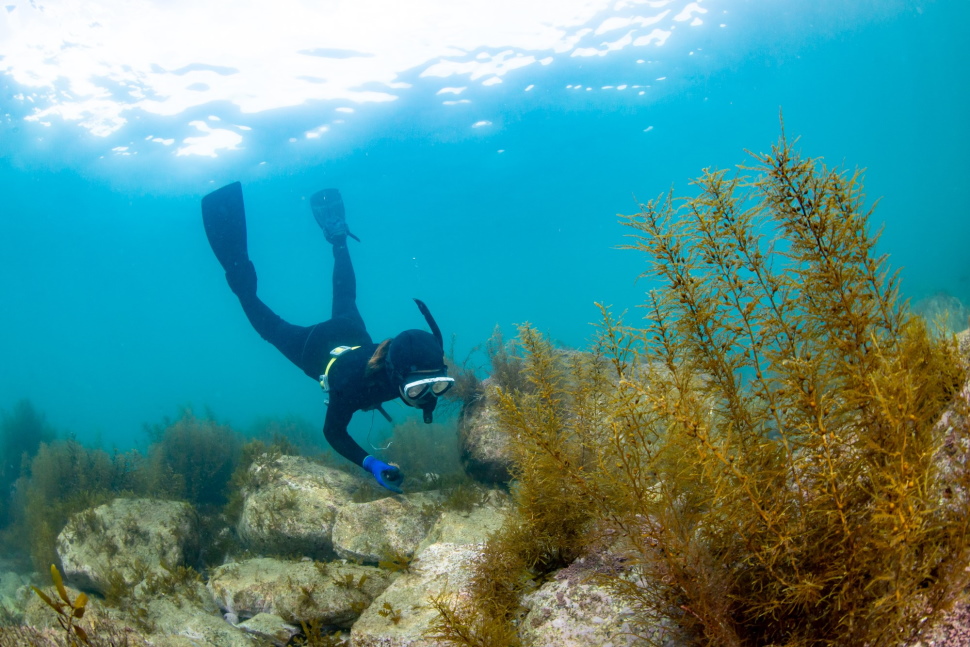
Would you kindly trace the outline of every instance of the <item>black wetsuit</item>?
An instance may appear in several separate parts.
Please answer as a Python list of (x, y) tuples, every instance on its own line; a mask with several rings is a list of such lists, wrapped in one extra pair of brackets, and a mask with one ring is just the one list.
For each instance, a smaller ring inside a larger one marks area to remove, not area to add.
[(272, 344), (307, 375), (317, 382), (331, 359), (330, 351), (339, 346), (361, 346), (341, 354), (328, 371), (329, 403), (323, 430), (325, 438), (338, 453), (359, 466), (368, 454), (350, 436), (346, 428), (357, 410), (369, 410), (398, 397), (398, 390), (384, 371), (370, 377), (365, 377), (366, 365), (378, 345), (372, 342), (356, 304), (356, 280), (345, 238), (333, 244), (334, 260), (332, 318), (310, 327), (293, 325), (283, 320), (256, 296), (255, 290), (236, 292), (251, 324), (261, 337)]

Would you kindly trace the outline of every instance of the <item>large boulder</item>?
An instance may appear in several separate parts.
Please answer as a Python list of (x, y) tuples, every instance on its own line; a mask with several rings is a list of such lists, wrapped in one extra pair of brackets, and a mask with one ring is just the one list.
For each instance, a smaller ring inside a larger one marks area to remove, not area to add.
[(460, 458), (464, 471), (475, 480), (488, 485), (503, 485), (509, 482), (512, 463), (508, 435), (499, 427), (499, 416), (494, 402), (493, 389), (489, 387), (490, 378), (484, 382), (483, 394), (479, 398), (463, 404), (458, 423), (458, 438)]
[(429, 603), (430, 599), (442, 596), (446, 601), (461, 595), (461, 591), (466, 588), (472, 572), (472, 565), (481, 552), (482, 544), (463, 544), (437, 543), (424, 549), (409, 572), (396, 579), (364, 612), (353, 626), (351, 633), (351, 642), (354, 647), (440, 647), (441, 642), (424, 637), (438, 616), (437, 612)]
[(213, 570), (207, 586), (225, 613), (225, 617), (233, 622), (245, 621), (261, 614), (272, 614), (295, 626), (316, 621), (324, 625), (349, 627), (360, 614), (389, 584), (392, 575), (378, 568), (337, 562), (327, 563), (306, 560), (295, 562), (266, 558), (257, 558), (239, 562), (226, 564)]
[[(22, 620), (29, 630), (20, 635), (14, 633), (7, 635), (0, 627), (0, 647), (27, 645), (50, 645), (54, 647), (62, 644), (68, 647), (65, 631), (61, 623), (63, 616), (44, 601), (29, 587), (23, 586), (19, 594), (24, 600), (24, 612)], [(127, 645), (131, 647), (141, 647), (149, 644), (142, 632), (136, 630), (114, 610), (108, 607), (95, 596), (87, 598), (83, 617), (75, 621), (87, 635), (98, 640), (92, 642), (97, 645)], [(40, 588), (52, 601), (60, 601), (59, 593), (54, 586), (45, 586)], [(65, 590), (71, 601), (76, 601), (81, 591), (66, 585)]]
[(145, 617), (142, 622), (151, 628), (153, 636), (152, 642), (157, 645), (210, 645), (220, 647), (254, 647), (259, 644), (254, 642), (250, 634), (229, 624), (219, 615), (192, 603), (164, 596), (148, 600), (144, 606)]
[(144, 498), (134, 499), (118, 498), (110, 503), (75, 514), (58, 536), (56, 546), (65, 579), (82, 589), (106, 593), (110, 586), (133, 587), (151, 574), (161, 575), (192, 560), (197, 550), (198, 518), (193, 508), (188, 503)]
[[(191, 647), (199, 645), (211, 645), (219, 647), (255, 647), (269, 642), (254, 642), (250, 632), (232, 625), (224, 620), (217, 604), (197, 573), (190, 569), (178, 568), (161, 574), (151, 573), (136, 586), (126, 591), (125, 598), (110, 600), (112, 606), (96, 597), (89, 597), (81, 624), (95, 645), (136, 645), (150, 644), (156, 647)], [(26, 606), (25, 619), (27, 623), (38, 628), (55, 627), (63, 634), (58, 622), (57, 613), (38, 597), (31, 594), (33, 599)], [(59, 595), (52, 586), (44, 589), (48, 596), (56, 600)], [(77, 598), (79, 592), (69, 587), (67, 591), (72, 600)]]
[(440, 495), (429, 493), (417, 493), (412, 495), (389, 497), (366, 503), (344, 505), (339, 511), (333, 527), (333, 544), (336, 552), (340, 557), (360, 562), (375, 564), (390, 557), (400, 557), (411, 556), (439, 516)]
[(244, 504), (237, 528), (240, 539), (247, 548), (256, 553), (279, 555), (301, 555), (319, 559), (333, 558), (332, 529), (339, 509), (351, 502), (352, 494), (363, 485), (364, 481), (339, 470), (314, 463), (302, 457), (288, 456), (273, 456), (267, 454), (253, 462), (248, 471), (243, 490)]
[[(595, 645), (603, 647), (626, 647), (643, 643), (634, 633), (645, 630), (634, 625), (635, 612), (630, 606), (597, 581), (596, 575), (607, 570), (615, 571), (617, 564), (609, 564), (599, 557), (579, 559), (569, 567), (558, 571), (553, 578), (535, 591), (524, 597), (523, 604), (529, 611), (520, 625), (520, 636), (525, 644), (531, 647), (559, 647), (563, 645)], [(663, 637), (660, 632), (651, 632), (653, 641)]]
[(447, 510), (443, 512), (417, 549), (418, 553), (434, 543), (473, 544), (485, 542), (487, 538), (501, 528), (509, 512), (509, 502), (508, 495), (498, 490), (491, 490), (486, 500), (488, 503), (476, 505), (470, 510), (466, 511)]

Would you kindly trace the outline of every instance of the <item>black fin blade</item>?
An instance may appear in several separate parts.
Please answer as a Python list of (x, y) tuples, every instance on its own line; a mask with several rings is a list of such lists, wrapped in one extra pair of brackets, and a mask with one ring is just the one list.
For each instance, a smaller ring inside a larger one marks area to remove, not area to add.
[(240, 182), (234, 182), (208, 194), (203, 198), (201, 203), (204, 228), (210, 245), (219, 262), (227, 272), (248, 259), (245, 213), (242, 190)]

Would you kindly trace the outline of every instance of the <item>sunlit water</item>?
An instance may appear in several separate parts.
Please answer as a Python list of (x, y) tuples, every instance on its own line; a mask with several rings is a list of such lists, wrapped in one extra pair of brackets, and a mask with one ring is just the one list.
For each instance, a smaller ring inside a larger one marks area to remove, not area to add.
[[(3, 87), (0, 133), (0, 409), (28, 397), (58, 430), (109, 446), (144, 445), (142, 427), (191, 404), (243, 428), (257, 417), (296, 414), (322, 425), (324, 403), (318, 388), (251, 330), (205, 241), (198, 209), (200, 196), (237, 178), (245, 185), (251, 250), (263, 299), (286, 319), (303, 325), (329, 317), (329, 250), (310, 215), (306, 198), (320, 187), (339, 187), (347, 204), (350, 227), (364, 242), (352, 245), (362, 312), (376, 340), (424, 323), (410, 297), (425, 299), (461, 359), (499, 325), (510, 336), (516, 323), (531, 322), (563, 344), (582, 347), (593, 333), (598, 301), (635, 313), (646, 285), (634, 281), (645, 266), (637, 253), (616, 249), (626, 241), (616, 217), (673, 186), (682, 192), (703, 167), (745, 162), (745, 149), (766, 150), (779, 136), (779, 109), (803, 152), (867, 171), (868, 195), (880, 199), (873, 222), (886, 227), (881, 248), (902, 271), (904, 292), (915, 300), (943, 292), (970, 304), (970, 210), (967, 206), (970, 78), (967, 51), (959, 42), (970, 17), (970, 4), (953, 0), (828, 1), (708, 0), (393, 3), (371, 2), (12, 2), (0, 8), (0, 76)], [(354, 428), (361, 438), (384, 423), (358, 413)], [(398, 419), (413, 415), (393, 404)]]

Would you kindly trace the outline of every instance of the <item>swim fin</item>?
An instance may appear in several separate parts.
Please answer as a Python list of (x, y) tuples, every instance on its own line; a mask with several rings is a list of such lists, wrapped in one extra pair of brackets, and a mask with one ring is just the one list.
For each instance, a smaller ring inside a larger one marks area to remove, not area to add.
[(203, 223), (210, 246), (225, 271), (226, 278), (232, 291), (241, 298), (256, 295), (257, 279), (255, 269), (248, 256), (245, 214), (241, 183), (235, 182), (206, 195), (202, 200)]
[(325, 189), (315, 193), (311, 197), (311, 209), (315, 219), (322, 230), (327, 241), (332, 244), (339, 240), (343, 240), (348, 236), (360, 242), (359, 238), (348, 230), (345, 218), (345, 208), (339, 190), (335, 189)]
[(201, 202), (204, 228), (211, 248), (226, 272), (230, 272), (248, 260), (247, 237), (243, 196), (240, 182), (234, 182), (208, 194), (203, 198)]

